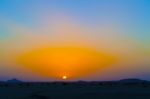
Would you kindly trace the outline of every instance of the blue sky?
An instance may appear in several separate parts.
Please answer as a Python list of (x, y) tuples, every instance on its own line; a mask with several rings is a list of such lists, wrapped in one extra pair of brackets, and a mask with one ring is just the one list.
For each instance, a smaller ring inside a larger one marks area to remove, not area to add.
[[(37, 0), (1, 0), (0, 3), (0, 15), (16, 21), (22, 24), (26, 25), (30, 27), (34, 24), (38, 23), (38, 17), (36, 20), (36, 15), (31, 15), (23, 10), (29, 10), (38, 7), (44, 7), (49, 10), (62, 9), (64, 9), (71, 13), (76, 19), (82, 23), (91, 25), (96, 26), (98, 25), (96, 24), (102, 24), (106, 22), (113, 21), (119, 23), (122, 27), (126, 31), (132, 36), (140, 40), (149, 39), (148, 36), (150, 36), (150, 31), (149, 27), (150, 23), (150, 1), (148, 0), (98, 0)], [(1, 34), (2, 36), (2, 31)]]

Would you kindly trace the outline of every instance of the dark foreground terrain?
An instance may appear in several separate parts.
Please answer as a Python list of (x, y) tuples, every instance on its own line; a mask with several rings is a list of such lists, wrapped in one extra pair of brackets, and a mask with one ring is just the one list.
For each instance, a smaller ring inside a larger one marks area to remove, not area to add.
[(42, 83), (0, 83), (0, 99), (150, 99), (150, 83), (148, 82), (128, 82), (124, 81), (116, 82), (86, 82), (81, 81), (77, 82), (60, 82)]

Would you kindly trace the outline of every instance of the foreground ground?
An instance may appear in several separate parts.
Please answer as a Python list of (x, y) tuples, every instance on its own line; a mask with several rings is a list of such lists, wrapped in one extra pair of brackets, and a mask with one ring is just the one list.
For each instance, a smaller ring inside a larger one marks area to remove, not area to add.
[(0, 99), (150, 99), (150, 84), (135, 84), (137, 83), (131, 84), (123, 84), (105, 83), (97, 83), (99, 82), (93, 83), (86, 83), (82, 82), (74, 83), (56, 82), (54, 83), (27, 83), (9, 84), (1, 84), (0, 87)]

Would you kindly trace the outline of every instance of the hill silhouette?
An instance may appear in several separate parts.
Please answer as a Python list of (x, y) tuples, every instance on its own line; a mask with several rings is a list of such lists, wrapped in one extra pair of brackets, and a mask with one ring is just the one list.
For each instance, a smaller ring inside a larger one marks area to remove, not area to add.
[(120, 82), (129, 83), (133, 83), (132, 82), (134, 83), (139, 82), (148, 82), (148, 81), (135, 78), (127, 78), (129, 79), (124, 79), (118, 81)]
[(8, 80), (7, 79), (6, 83), (21, 83), (24, 82), (15, 78), (12, 79)]

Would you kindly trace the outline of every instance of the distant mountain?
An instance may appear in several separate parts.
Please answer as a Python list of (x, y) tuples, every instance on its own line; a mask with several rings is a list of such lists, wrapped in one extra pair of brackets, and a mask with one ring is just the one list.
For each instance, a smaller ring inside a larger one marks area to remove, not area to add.
[(7, 80), (6, 82), (9, 83), (21, 83), (23, 82), (19, 80), (14, 78), (14, 79)]
[(141, 82), (147, 82), (149, 81), (139, 79), (133, 78), (128, 78), (130, 79), (125, 79), (119, 80), (119, 82), (128, 83)]

